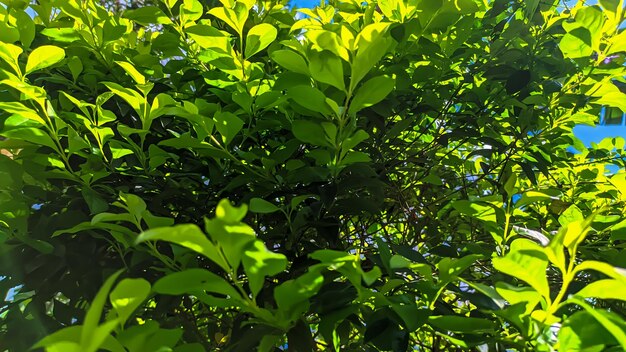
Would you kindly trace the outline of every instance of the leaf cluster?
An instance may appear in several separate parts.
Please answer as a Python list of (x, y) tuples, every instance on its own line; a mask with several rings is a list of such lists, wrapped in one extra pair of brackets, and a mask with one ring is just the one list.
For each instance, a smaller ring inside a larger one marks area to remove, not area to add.
[(623, 1), (605, 0), (591, 6), (582, 1), (571, 7), (558, 1), (409, 0), (331, 1), (323, 7), (293, 10), (283, 0), (163, 0), (112, 12), (93, 0), (42, 0), (32, 4), (6, 0), (0, 8), (0, 185), (0, 286), (7, 296), (0, 310), (0, 346), (3, 350), (92, 351), (307, 351), (506, 350), (626, 350), (626, 255), (626, 183), (624, 137), (610, 138), (586, 148), (572, 133), (575, 125), (596, 123), (599, 115), (626, 112), (626, 31), (619, 29), (626, 16)]

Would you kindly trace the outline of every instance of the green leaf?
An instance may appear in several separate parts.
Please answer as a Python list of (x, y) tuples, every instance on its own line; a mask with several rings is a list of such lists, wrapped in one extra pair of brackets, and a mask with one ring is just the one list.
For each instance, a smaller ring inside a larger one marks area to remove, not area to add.
[(205, 220), (205, 226), (208, 232), (215, 241), (219, 243), (225, 258), (232, 270), (236, 271), (241, 263), (245, 248), (256, 239), (254, 232), (250, 227), (244, 224), (236, 225), (227, 225), (220, 221), (215, 219), (210, 220)]
[(586, 221), (576, 221), (568, 224), (560, 231), (564, 231), (563, 244), (569, 249), (574, 249), (579, 243), (583, 241), (589, 231), (590, 222)]
[(559, 200), (559, 198), (553, 195), (551, 195), (543, 191), (528, 191), (523, 193), (521, 197), (515, 204), (515, 208), (520, 208), (525, 205), (530, 204), (541, 201), (552, 200)]
[(154, 292), (161, 294), (173, 295), (194, 294), (203, 291), (225, 295), (231, 298), (242, 299), (237, 290), (223, 278), (205, 269), (197, 268), (192, 268), (166, 275), (154, 283), (153, 288)]
[(360, 87), (358, 89), (353, 99), (350, 104), (349, 113), (353, 115), (363, 109), (371, 106), (383, 100), (393, 89), (395, 84), (395, 80), (388, 76), (376, 76), (378, 77), (371, 78)]
[(183, 2), (180, 6), (180, 19), (182, 23), (186, 25), (186, 24), (196, 21), (201, 18), (204, 12), (203, 6), (201, 2), (197, 0), (183, 0)]
[(366, 323), (366, 329), (363, 335), (363, 341), (374, 346), (381, 351), (392, 351), (397, 352), (409, 350), (409, 335), (407, 330), (401, 328), (397, 321), (391, 319), (389, 309), (379, 309), (370, 317)]
[(626, 297), (623, 292), (626, 292), (626, 280), (604, 279), (590, 283), (577, 292), (576, 295), (585, 298), (613, 299), (626, 301)]
[(246, 214), (248, 209), (245, 203), (238, 207), (233, 206), (228, 199), (222, 199), (218, 204), (215, 214), (217, 219), (227, 224), (238, 224), (242, 221)]
[(288, 90), (288, 96), (300, 105), (309, 110), (320, 113), (325, 116), (329, 116), (333, 115), (333, 111), (328, 105), (326, 101), (326, 96), (319, 90), (310, 86), (301, 85), (297, 86), (291, 87)]
[[(83, 325), (77, 325), (64, 328), (53, 333), (45, 337), (31, 348), (44, 348), (49, 352), (69, 352), (74, 351), (79, 352), (83, 352), (79, 344), (81, 333), (82, 335)], [(114, 338), (109, 334), (100, 345), (102, 349), (113, 352), (126, 352), (126, 350), (119, 341)]]
[(561, 39), (559, 43), (559, 46), (565, 57), (572, 58), (577, 58), (590, 57), (593, 52), (593, 48), (591, 46), (591, 33), (586, 28), (577, 28), (565, 34)]
[(344, 140), (341, 146), (342, 150), (342, 156), (362, 142), (366, 140), (370, 137), (368, 133), (362, 130), (357, 130), (353, 135), (349, 137)]
[(336, 33), (332, 31), (321, 29), (312, 29), (305, 32), (306, 37), (313, 45), (313, 50), (320, 51), (327, 50), (339, 57), (345, 61), (350, 63), (350, 59), (348, 51), (344, 46), (341, 37)]
[(407, 304), (394, 304), (390, 306), (396, 314), (401, 317), (407, 329), (411, 332), (415, 331), (427, 322), (429, 310), (425, 309), (421, 309), (417, 307), (417, 304), (413, 303)]
[(123, 68), (136, 83), (141, 85), (146, 84), (146, 80), (144, 76), (131, 64), (127, 62), (121, 61), (116, 61), (114, 62)]
[(124, 11), (123, 16), (124, 17), (131, 20), (143, 25), (158, 24), (171, 24), (172, 22), (170, 18), (165, 15), (158, 7), (154, 6), (144, 6), (136, 9)]
[[(19, 82), (14, 80), (2, 80), (0, 83), (8, 86), (18, 91), (22, 94), (21, 100), (33, 100), (38, 105), (43, 108), (45, 106), (45, 102), (46, 94), (45, 90), (39, 87), (28, 84), (23, 82)], [(17, 104), (17, 102), (5, 102), (5, 104)]]
[(541, 247), (532, 241), (525, 239), (515, 239), (511, 245), (510, 252), (503, 257), (498, 257), (493, 259), (493, 265), (495, 269), (506, 274), (517, 278), (527, 283), (545, 298), (550, 297), (550, 290), (547, 279), (546, 272), (548, 264), (548, 260), (547, 256)]
[(611, 38), (610, 43), (610, 45), (605, 53), (606, 56), (621, 52), (625, 52), (626, 50), (626, 31), (622, 31), (621, 33)]
[(390, 257), (389, 264), (390, 269), (394, 269), (407, 268), (412, 264), (412, 262), (402, 256), (398, 255), (397, 253)]
[(26, 68), (26, 74), (51, 66), (59, 62), (64, 59), (65, 55), (64, 49), (55, 46), (49, 45), (43, 45), (33, 50), (30, 54), (27, 61)]
[(584, 301), (577, 298), (570, 298), (569, 301), (578, 305), (584, 308), (586, 312), (590, 315), (608, 331), (618, 342), (622, 349), (626, 350), (626, 333), (623, 319), (614, 313), (596, 308), (589, 305)]
[(277, 30), (273, 25), (266, 23), (262, 23), (251, 28), (248, 33), (246, 38), (245, 55), (246, 58), (249, 58), (264, 49), (272, 43), (276, 38), (277, 34)]
[(13, 15), (16, 19), (16, 26), (20, 33), (20, 41), (23, 47), (29, 48), (35, 37), (36, 27), (35, 29), (35, 24), (31, 16), (30, 16), (25, 12), (21, 10), (14, 10)]
[(319, 146), (332, 146), (332, 144), (327, 140), (325, 131), (321, 124), (306, 120), (297, 120), (292, 122), (292, 132), (297, 139), (309, 144)]
[(111, 321), (107, 321), (96, 327), (96, 328), (90, 336), (88, 341), (81, 341), (80, 351), (85, 352), (95, 352), (100, 349), (107, 339), (111, 337), (110, 333), (114, 330), (119, 323), (116, 319)]
[(560, 224), (564, 227), (565, 227), (569, 224), (575, 222), (582, 222), (584, 219), (584, 217), (581, 210), (575, 205), (572, 205), (569, 207), (560, 215), (558, 219)]
[(596, 6), (586, 6), (578, 9), (575, 16), (575, 21), (571, 22), (564, 22), (563, 27), (567, 33), (561, 39), (559, 46), (565, 57), (574, 59), (578, 58), (589, 57), (593, 52), (598, 50), (602, 31), (601, 31), (604, 21), (604, 16), (601, 10)]
[(145, 99), (136, 91), (132, 89), (124, 87), (118, 84), (111, 82), (102, 82), (110, 91), (114, 93), (120, 97), (125, 101), (139, 114), (143, 117), (144, 111), (144, 107), (146, 103)]
[(287, 266), (287, 259), (283, 254), (279, 254), (269, 251), (261, 241), (256, 240), (245, 251), (242, 260), (243, 266), (247, 276), (248, 276), (249, 285), (253, 298), (257, 295), (263, 286), (266, 277), (275, 275), (285, 270)]
[(343, 71), (343, 63), (341, 59), (330, 51), (325, 50), (320, 52), (314, 51), (310, 53), (307, 57), (309, 61), (309, 70), (311, 77), (317, 81), (328, 84), (337, 88), (340, 90), (345, 91), (345, 87)]
[(215, 123), (215, 127), (220, 134), (225, 145), (228, 145), (239, 132), (243, 128), (244, 123), (241, 119), (232, 113), (228, 112), (217, 112), (214, 117)]
[(68, 61), (67, 65), (72, 75), (73, 80), (75, 81), (79, 78), (78, 77), (83, 70), (83, 66), (81, 60), (76, 56), (72, 56)]
[(302, 56), (293, 51), (289, 50), (277, 50), (272, 52), (270, 56), (274, 62), (287, 69), (294, 72), (299, 73), (306, 75), (310, 75), (307, 64)]
[(356, 39), (357, 52), (353, 60), (352, 65), (351, 87), (354, 88), (360, 81), (382, 58), (386, 53), (393, 40), (387, 31), (391, 23), (380, 22), (365, 26), (357, 36)]
[(622, 4), (622, 0), (598, 0), (599, 4), (601, 5), (604, 10), (610, 12), (614, 14), (620, 9), (620, 4)]
[(37, 122), (42, 125), (46, 125), (46, 121), (34, 110), (26, 107), (26, 106), (19, 102), (0, 102), (0, 109), (10, 114), (14, 114), (22, 118)]
[[(81, 346), (88, 346), (94, 342), (96, 348), (101, 344), (94, 340), (99, 321), (102, 314), (107, 297), (113, 285), (118, 277), (123, 271), (119, 270), (108, 277), (97, 293), (93, 301), (92, 301), (84, 319), (83, 328), (81, 332), (80, 343)], [(118, 321), (108, 322), (117, 325)], [(112, 330), (114, 326), (110, 328)]]
[(192, 26), (186, 28), (186, 34), (190, 36), (201, 48), (210, 48), (216, 51), (226, 54), (230, 54), (230, 36), (228, 33), (221, 31), (214, 27), (200, 24)]
[(134, 218), (138, 223), (142, 218), (144, 213), (147, 209), (147, 206), (143, 199), (133, 194), (127, 193), (121, 193), (120, 198), (125, 204), (126, 208), (130, 214), (134, 217)]
[(558, 333), (558, 349), (564, 351), (581, 351), (594, 348), (601, 350), (607, 345), (614, 345), (618, 343), (613, 336), (599, 323), (595, 320), (591, 314), (585, 311), (578, 311), (567, 318), (563, 323)]
[(550, 243), (550, 239), (540, 232), (533, 230), (513, 225), (512, 230), (516, 233), (525, 237), (533, 239), (543, 246), (548, 246)]
[(225, 270), (230, 270), (229, 265), (225, 262), (216, 246), (208, 239), (198, 226), (191, 224), (184, 224), (171, 227), (165, 227), (152, 229), (142, 232), (136, 239), (137, 244), (149, 241), (155, 241), (160, 240), (170, 242), (192, 250), (203, 255), (217, 264)]
[(530, 0), (525, 3), (525, 15), (528, 19), (532, 19), (540, 3), (540, 0)]
[[(221, 7), (215, 7), (211, 9), (208, 13), (223, 21), (237, 32), (240, 38), (243, 36), (243, 28), (248, 17), (248, 11), (242, 6), (236, 6), (234, 10), (229, 8)], [(238, 3), (237, 5), (243, 5)]]
[(514, 286), (504, 282), (497, 282), (495, 286), (495, 291), (511, 305), (515, 305), (521, 303), (523, 303), (525, 307), (524, 314), (530, 314), (542, 299), (541, 295), (537, 291), (530, 287), (526, 286)]
[(626, 269), (615, 267), (607, 263), (591, 260), (586, 260), (576, 266), (574, 270), (576, 272), (587, 270), (593, 270), (601, 273), (619, 281), (626, 282)]
[(260, 198), (252, 198), (249, 203), (249, 209), (251, 212), (260, 213), (271, 213), (281, 210), (277, 206), (271, 203)]
[(18, 62), (18, 58), (24, 50), (22, 48), (12, 44), (0, 42), (0, 59), (1, 59), (9, 64), (13, 70), (16, 75), (21, 76), (21, 70)]
[(109, 296), (111, 303), (117, 314), (119, 323), (123, 326), (126, 321), (131, 315), (143, 302), (149, 295), (151, 287), (149, 281), (139, 278), (137, 279), (125, 279), (118, 283)]
[(497, 217), (495, 209), (491, 206), (487, 205), (482, 202), (481, 203), (468, 201), (469, 200), (460, 200), (452, 202), (453, 208), (461, 213), (475, 218), (491, 224), (497, 224)]
[[(591, 225), (596, 217), (597, 213), (594, 213), (585, 219), (572, 221), (574, 219), (578, 219), (578, 217), (562, 216), (566, 214), (565, 212), (559, 219), (559, 221), (566, 224), (559, 231), (554, 240), (560, 242), (571, 251), (574, 251), (579, 244), (584, 240), (591, 229)], [(579, 216), (582, 217), (582, 212)]]
[(42, 339), (33, 346), (33, 348), (44, 348), (48, 351), (64, 351), (59, 347), (67, 348), (66, 351), (78, 351), (80, 338), (84, 326), (77, 325), (79, 326), (72, 326), (61, 329), (49, 335)]

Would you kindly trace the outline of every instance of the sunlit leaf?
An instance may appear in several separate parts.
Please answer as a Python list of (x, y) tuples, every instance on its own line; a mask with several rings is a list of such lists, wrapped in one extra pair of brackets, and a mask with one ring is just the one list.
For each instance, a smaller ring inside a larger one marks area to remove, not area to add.
[(59, 47), (50, 45), (43, 45), (35, 49), (29, 54), (28, 59), (25, 70), (25, 73), (28, 74), (41, 69), (46, 68), (53, 65), (57, 63), (65, 58), (65, 50)]
[(544, 297), (550, 297), (550, 291), (546, 275), (546, 271), (548, 264), (548, 259), (542, 248), (537, 244), (529, 240), (523, 239), (516, 239), (511, 245), (510, 251), (503, 257), (498, 257), (493, 259), (494, 268), (504, 273), (517, 278), (527, 283)]
[(265, 23), (257, 25), (250, 29), (248, 33), (246, 38), (245, 57), (249, 58), (264, 49), (270, 44), (274, 41), (277, 35), (277, 31), (275, 27), (269, 24)]
[(116, 312), (121, 326), (130, 317), (134, 310), (138, 308), (149, 295), (151, 287), (149, 282), (144, 279), (139, 278), (137, 279), (125, 279), (119, 282), (117, 286), (112, 290), (109, 296), (112, 305)]
[(116, 61), (116, 65), (117, 64), (123, 68), (133, 79), (137, 84), (145, 84), (146, 82), (145, 77), (131, 64), (127, 62), (120, 61)]
[(171, 227), (156, 228), (145, 231), (137, 237), (136, 243), (142, 243), (148, 241), (165, 241), (173, 243), (189, 249), (203, 255), (225, 269), (230, 268), (224, 260), (217, 248), (196, 225), (188, 224), (183, 225), (178, 225)]
[(229, 296), (237, 299), (240, 295), (233, 286), (228, 283), (225, 279), (207, 270), (198, 268), (193, 268), (169, 274), (156, 281), (153, 286), (154, 291), (161, 294), (174, 295), (181, 295), (187, 293), (194, 294), (198, 292), (205, 292), (216, 293)]

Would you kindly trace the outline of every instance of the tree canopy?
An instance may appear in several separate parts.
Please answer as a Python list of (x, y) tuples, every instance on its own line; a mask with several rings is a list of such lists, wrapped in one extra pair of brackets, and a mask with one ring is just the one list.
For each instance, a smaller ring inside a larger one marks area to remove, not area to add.
[(149, 1), (143, 7), (114, 11), (93, 0), (3, 0), (0, 9), (0, 285), (6, 298), (0, 309), (0, 348), (11, 351), (41, 350), (70, 352), (121, 351), (456, 351), (461, 350), (626, 351), (626, 183), (624, 138), (610, 138), (586, 148), (571, 132), (577, 124), (595, 124), (602, 110), (626, 111), (626, 31), (619, 29), (625, 17), (623, 0), (602, 0), (596, 5), (555, 1), (463, 0), (334, 0), (313, 9), (290, 9), (285, 0)]

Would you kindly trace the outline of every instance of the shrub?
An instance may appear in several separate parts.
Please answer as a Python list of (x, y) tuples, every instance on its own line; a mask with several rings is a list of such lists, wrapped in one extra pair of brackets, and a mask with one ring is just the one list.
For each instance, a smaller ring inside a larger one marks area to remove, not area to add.
[(337, 1), (312, 9), (288, 10), (284, 1), (227, 0), (211, 5), (195, 0), (169, 0), (113, 14), (92, 0), (43, 0), (35, 4), (7, 0), (1, 10), (0, 49), (0, 237), (2, 289), (9, 294), (1, 310), (1, 349), (24, 351), (33, 346), (50, 351), (137, 351), (408, 350), (534, 350), (626, 349), (624, 249), (626, 172), (607, 172), (607, 165), (624, 166), (624, 138), (613, 138), (587, 148), (571, 133), (576, 124), (594, 124), (603, 106), (626, 110), (624, 72), (625, 32), (617, 29), (625, 17), (622, 2), (605, 0), (591, 7), (581, 2), (571, 8), (554, 1)]

